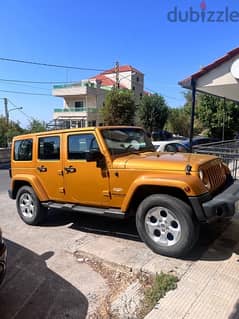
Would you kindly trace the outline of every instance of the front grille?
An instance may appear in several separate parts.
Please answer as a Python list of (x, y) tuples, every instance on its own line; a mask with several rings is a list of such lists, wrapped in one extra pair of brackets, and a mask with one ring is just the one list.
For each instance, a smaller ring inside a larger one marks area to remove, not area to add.
[(209, 181), (211, 187), (210, 188), (210, 192), (214, 192), (215, 191), (223, 185), (226, 181), (226, 176), (225, 171), (220, 161), (221, 160), (216, 160), (212, 162), (211, 162), (205, 167), (203, 167), (203, 171), (204, 173), (207, 177)]

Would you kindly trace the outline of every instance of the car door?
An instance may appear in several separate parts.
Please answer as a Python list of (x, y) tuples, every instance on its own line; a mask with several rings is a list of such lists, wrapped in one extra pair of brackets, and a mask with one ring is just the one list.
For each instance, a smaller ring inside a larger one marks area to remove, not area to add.
[(87, 161), (87, 154), (91, 151), (99, 151), (99, 147), (94, 133), (69, 133), (64, 135), (64, 142), (66, 151), (64, 159), (64, 184), (66, 197), (66, 201), (86, 205), (98, 206), (106, 204), (109, 200), (109, 177), (106, 169), (96, 163), (96, 161)]
[(61, 142), (62, 138), (62, 134), (54, 134), (52, 135), (45, 135), (38, 136), (37, 141), (37, 147), (36, 170), (36, 175), (41, 185), (44, 189), (48, 196), (50, 200), (60, 200), (64, 199), (63, 175), (62, 164), (62, 144)]

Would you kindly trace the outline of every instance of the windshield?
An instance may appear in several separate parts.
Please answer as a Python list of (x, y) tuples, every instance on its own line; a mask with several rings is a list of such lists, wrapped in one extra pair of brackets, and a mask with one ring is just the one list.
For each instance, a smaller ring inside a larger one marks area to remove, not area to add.
[(145, 131), (139, 128), (127, 128), (121, 127), (123, 128), (117, 128), (103, 129), (102, 132), (103, 137), (111, 155), (115, 155), (127, 153), (143, 152), (148, 151), (155, 151), (154, 147), (151, 142), (150, 138), (147, 135)]

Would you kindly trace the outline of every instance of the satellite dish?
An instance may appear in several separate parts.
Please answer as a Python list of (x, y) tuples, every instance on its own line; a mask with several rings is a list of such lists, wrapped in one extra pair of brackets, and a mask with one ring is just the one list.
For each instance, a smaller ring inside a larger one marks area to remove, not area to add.
[(239, 79), (239, 59), (238, 59), (234, 61), (231, 66), (231, 73), (234, 78)]

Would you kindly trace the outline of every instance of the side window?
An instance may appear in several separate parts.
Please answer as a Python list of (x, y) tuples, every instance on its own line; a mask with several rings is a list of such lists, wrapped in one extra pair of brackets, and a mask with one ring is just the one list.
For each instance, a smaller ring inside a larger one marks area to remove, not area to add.
[(170, 144), (166, 146), (165, 151), (170, 152), (177, 152), (177, 148), (175, 144)]
[(98, 144), (93, 134), (79, 134), (75, 135), (69, 135), (68, 138), (68, 159), (86, 159), (86, 153), (93, 150), (99, 150)]
[(14, 160), (17, 161), (31, 161), (32, 159), (32, 149), (33, 143), (32, 139), (23, 139), (25, 140), (21, 140), (15, 141), (14, 146)]
[(38, 147), (38, 159), (43, 160), (59, 160), (60, 158), (60, 137), (58, 136), (48, 136), (50, 137), (45, 137), (39, 138)]

